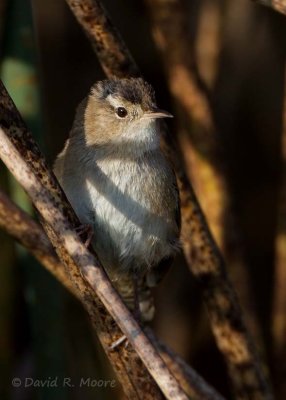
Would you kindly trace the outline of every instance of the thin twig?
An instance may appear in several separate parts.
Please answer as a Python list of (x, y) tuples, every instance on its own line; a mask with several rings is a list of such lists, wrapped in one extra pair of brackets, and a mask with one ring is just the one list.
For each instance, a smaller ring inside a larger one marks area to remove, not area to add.
[[(272, 394), (261, 363), (258, 359), (255, 349), (245, 324), (235, 291), (227, 277), (226, 268), (222, 257), (209, 230), (200, 206), (184, 171), (179, 157), (173, 157), (173, 147), (167, 141), (166, 145), (173, 159), (176, 169), (180, 192), (182, 208), (182, 237), (184, 245), (185, 254), (192, 271), (200, 283), (208, 310), (212, 328), (217, 344), (225, 358), (230, 372), (230, 377), (238, 399), (272, 399)], [(66, 0), (79, 22), (88, 33), (93, 42), (97, 42), (97, 31), (109, 35), (114, 35), (115, 31), (108, 31), (108, 26), (100, 26), (103, 11), (98, 0)], [(99, 60), (104, 70), (108, 71), (109, 59), (116, 59), (124, 48), (120, 37), (116, 37), (113, 42), (114, 46), (109, 48), (107, 43), (101, 42), (106, 47), (104, 53), (97, 52)], [(110, 76), (127, 76), (126, 71), (118, 70), (119, 64), (115, 62)], [(124, 53), (124, 59), (129, 61), (132, 71), (137, 69), (132, 59), (128, 59), (128, 54)], [(89, 18), (90, 25), (95, 27), (93, 31), (89, 30), (89, 26), (84, 24), (84, 18)], [(87, 9), (87, 15), (83, 14)], [(80, 7), (81, 13), (77, 12)]]
[[(60, 193), (60, 188), (51, 171), (46, 164), (45, 160), (32, 137), (28, 132), (4, 86), (1, 83), (0, 114), (0, 155), (3, 161), (30, 197), (42, 218), (44, 222), (44, 226), (48, 236), (56, 250), (59, 258), (64, 264), (69, 272), (73, 284), (78, 288), (78, 276), (82, 274), (127, 338), (164, 394), (169, 399), (177, 398), (184, 400), (188, 398), (159, 355), (141, 329), (115, 290), (95, 255), (91, 254), (80, 240), (74, 230), (74, 225), (68, 217), (67, 212), (72, 213), (72, 209), (60, 201), (59, 196), (53, 193)], [(86, 289), (81, 294), (83, 302), (87, 293)]]
[[(9, 234), (13, 236), (16, 240), (28, 249), (48, 271), (76, 297), (81, 300), (79, 292), (74, 287), (64, 267), (60, 262), (42, 228), (28, 215), (14, 204), (4, 193), (0, 191), (0, 227)], [(150, 340), (160, 353), (171, 371), (187, 393), (192, 399), (217, 400), (223, 400), (223, 397), (219, 394), (211, 387), (189, 366), (176, 354), (165, 345), (160, 343), (149, 327), (147, 333)], [(109, 350), (112, 356), (115, 352)]]

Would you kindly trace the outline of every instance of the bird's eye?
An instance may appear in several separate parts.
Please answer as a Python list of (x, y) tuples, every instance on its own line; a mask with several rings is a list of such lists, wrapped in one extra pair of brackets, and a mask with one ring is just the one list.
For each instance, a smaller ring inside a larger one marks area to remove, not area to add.
[(126, 117), (128, 113), (126, 109), (123, 107), (119, 107), (116, 109), (116, 113), (120, 118), (124, 118)]

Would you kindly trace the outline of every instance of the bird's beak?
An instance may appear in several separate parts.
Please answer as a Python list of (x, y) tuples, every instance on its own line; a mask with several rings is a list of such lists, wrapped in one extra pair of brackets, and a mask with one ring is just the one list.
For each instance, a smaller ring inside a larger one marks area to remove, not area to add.
[(156, 108), (153, 109), (153, 110), (146, 112), (143, 114), (142, 118), (150, 119), (165, 118), (173, 118), (173, 115), (168, 112), (167, 111)]

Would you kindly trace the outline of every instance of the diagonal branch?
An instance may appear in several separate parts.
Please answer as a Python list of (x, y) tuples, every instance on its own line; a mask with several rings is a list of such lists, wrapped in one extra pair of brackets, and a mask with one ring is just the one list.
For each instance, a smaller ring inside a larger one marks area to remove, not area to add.
[[(212, 329), (218, 346), (224, 356), (229, 369), (230, 376), (234, 390), (239, 399), (272, 399), (272, 394), (261, 362), (258, 358), (254, 345), (247, 330), (235, 291), (228, 278), (224, 261), (209, 230), (200, 206), (185, 173), (179, 157), (174, 157), (173, 147), (165, 136), (165, 144), (172, 158), (176, 168), (182, 207), (182, 236), (186, 258), (191, 270), (200, 283), (208, 310)], [(126, 72), (126, 68), (121, 71), (119, 63), (115, 62), (111, 66), (109, 60), (116, 60), (119, 55), (129, 62), (131, 70), (137, 70), (136, 66), (127, 53), (121, 54), (123, 48), (121, 37), (115, 36), (113, 42), (114, 46), (110, 47), (104, 38), (117, 33), (109, 29), (111, 22), (107, 25), (99, 25), (106, 17), (100, 1), (96, 0), (66, 0), (78, 21), (91, 39), (93, 43), (98, 43), (105, 48), (105, 52), (97, 52), (100, 63), (105, 71), (112, 70), (108, 76), (129, 76)], [(87, 18), (90, 24), (84, 23)]]
[[(28, 215), (14, 204), (4, 193), (0, 191), (0, 227), (13, 237), (30, 251), (44, 267), (76, 297), (80, 300), (80, 294), (75, 289), (64, 267), (60, 262), (42, 228)], [(171, 371), (187, 393), (195, 400), (203, 399), (208, 400), (223, 400), (222, 396), (211, 387), (190, 367), (177, 355), (161, 343), (157, 339), (152, 331), (149, 328), (146, 333), (153, 344), (158, 350)], [(111, 357), (118, 352), (110, 351), (110, 345), (108, 349)], [(118, 349), (119, 353), (123, 350)], [(112, 359), (113, 363), (117, 360)]]

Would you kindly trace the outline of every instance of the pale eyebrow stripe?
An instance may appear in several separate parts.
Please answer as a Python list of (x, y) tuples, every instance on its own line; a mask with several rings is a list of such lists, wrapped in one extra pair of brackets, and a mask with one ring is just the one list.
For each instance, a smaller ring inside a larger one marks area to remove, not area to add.
[(112, 106), (115, 108), (121, 107), (121, 106), (123, 107), (124, 106), (123, 101), (118, 98), (114, 97), (110, 94), (106, 97), (106, 99), (110, 104)]

